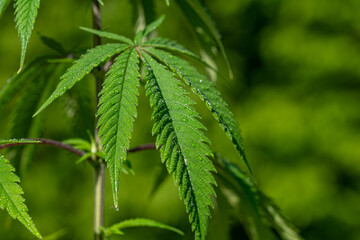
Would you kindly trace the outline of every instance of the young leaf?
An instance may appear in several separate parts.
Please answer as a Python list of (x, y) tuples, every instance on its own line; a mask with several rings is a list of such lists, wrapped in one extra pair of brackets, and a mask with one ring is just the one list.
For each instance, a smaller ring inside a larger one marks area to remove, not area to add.
[(138, 33), (136, 38), (135, 39), (136, 42), (141, 40), (142, 36), (143, 30), (146, 26), (156, 20), (157, 14), (156, 16), (155, 0), (131, 0), (129, 1), (133, 6), (133, 20), (135, 27), (135, 32)]
[(16, 0), (15, 9), (15, 18), (16, 24), (20, 38), (21, 42), (21, 50), (20, 71), (22, 68), (25, 60), (25, 56), (27, 47), (32, 31), (34, 27), (36, 17), (38, 13), (38, 9), (40, 5), (40, 0)]
[(157, 20), (156, 20), (146, 26), (143, 32), (143, 37), (145, 37), (150, 33), (155, 30), (162, 24), (165, 19), (165, 15), (160, 16)]
[(138, 32), (135, 37), (135, 42), (136, 44), (140, 44), (143, 40), (145, 38), (152, 32), (158, 28), (162, 23), (166, 17), (163, 15), (156, 20), (145, 26), (144, 30)]
[(69, 68), (65, 74), (61, 77), (61, 81), (58, 85), (55, 90), (51, 95), (33, 116), (36, 116), (56, 99), (62, 95), (71, 88), (87, 74), (94, 68), (104, 61), (108, 58), (112, 56), (125, 50), (129, 46), (122, 44), (105, 44), (89, 50), (76, 61), (73, 66)]
[(0, 0), (0, 17), (1, 17), (3, 13), (6, 9), (11, 0)]
[(228, 68), (230, 79), (232, 79), (233, 75), (231, 67), (224, 47), (220, 39), (218, 31), (215, 26), (212, 20), (203, 7), (199, 0), (175, 0), (187, 18), (198, 37), (199, 40), (208, 52), (211, 52), (211, 48), (214, 46), (219, 49), (223, 57)]
[(180, 235), (184, 235), (184, 233), (180, 230), (176, 228), (166, 225), (150, 219), (141, 218), (138, 218), (134, 219), (129, 219), (113, 225), (112, 226), (108, 228), (104, 228), (103, 230), (105, 237), (109, 237), (109, 236), (117, 234), (121, 235), (123, 234), (121, 230), (121, 229), (137, 227), (151, 227), (163, 229), (167, 230), (172, 231)]
[(132, 40), (126, 37), (113, 33), (109, 32), (101, 31), (94, 29), (84, 27), (80, 27), (80, 29), (95, 35), (106, 38), (119, 41), (127, 44), (132, 45), (134, 44)]
[(80, 150), (91, 151), (91, 143), (83, 139), (79, 138), (74, 138), (70, 139), (67, 139), (62, 142), (65, 144), (71, 145)]
[(9, 213), (12, 218), (17, 219), (33, 234), (37, 237), (42, 238), (40, 234), (28, 213), (28, 209), (24, 203), (24, 198), (22, 197), (23, 191), (19, 185), (18, 186), (19, 179), (14, 173), (14, 169), (4, 157), (0, 154), (0, 208), (5, 210)]
[(144, 52), (144, 57), (148, 67), (146, 89), (150, 99), (151, 106), (154, 107), (153, 118), (155, 121), (152, 133), (157, 135), (156, 141), (157, 147), (162, 146), (160, 150), (162, 162), (165, 162), (169, 173), (173, 173), (175, 182), (179, 187), (180, 197), (184, 199), (185, 204), (196, 240), (204, 240), (206, 237), (208, 216), (210, 216), (210, 211), (209, 207), (214, 207), (211, 196), (216, 196), (215, 192), (212, 185), (217, 185), (211, 173), (216, 170), (207, 156), (213, 156), (207, 144), (209, 141), (201, 130), (206, 128), (197, 120), (199, 116), (192, 106), (194, 102), (190, 100), (184, 89), (179, 86), (180, 82), (166, 69)]
[(188, 62), (161, 50), (155, 49), (147, 49), (147, 51), (154, 56), (165, 65), (181, 79), (183, 79), (191, 88), (205, 103), (227, 135), (232, 141), (249, 170), (251, 172), (250, 166), (247, 160), (242, 143), (243, 142), (238, 124), (227, 104), (222, 98), (220, 93), (212, 82), (206, 79), (206, 77), (201, 74), (192, 66)]
[(115, 208), (118, 204), (118, 199), (119, 177), (123, 162), (126, 156), (133, 127), (133, 123), (137, 113), (136, 110), (139, 82), (139, 60), (135, 49), (131, 49), (126, 51), (116, 58), (114, 63), (109, 70), (102, 90), (100, 94), (98, 113), (99, 117), (98, 126), (104, 153), (106, 162), (109, 169), (113, 192), (113, 197)]

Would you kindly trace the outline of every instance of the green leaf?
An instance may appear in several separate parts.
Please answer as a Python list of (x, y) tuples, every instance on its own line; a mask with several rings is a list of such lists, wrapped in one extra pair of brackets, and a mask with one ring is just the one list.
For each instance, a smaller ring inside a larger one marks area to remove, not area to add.
[(206, 77), (201, 74), (192, 66), (188, 62), (161, 50), (153, 49), (148, 49), (146, 50), (154, 56), (165, 65), (180, 78), (184, 80), (191, 88), (204, 102), (227, 135), (232, 141), (250, 172), (251, 172), (250, 166), (247, 160), (243, 146), (243, 142), (238, 124), (227, 104), (222, 98), (220, 93), (212, 82), (206, 79)]
[(87, 131), (94, 129), (95, 125), (95, 117), (94, 119), (96, 109), (94, 107), (96, 99), (94, 99), (93, 94), (93, 86), (86, 81), (80, 81), (71, 89), (67, 93), (65, 100), (66, 107), (63, 109), (66, 111), (66, 115), (69, 121), (69, 124), (73, 133), (77, 136), (84, 139), (88, 138)]
[(243, 225), (246, 232), (252, 240), (263, 240), (261, 239), (273, 240), (277, 239), (271, 229), (269, 225), (265, 223), (263, 216), (261, 214), (261, 208), (259, 200), (258, 191), (256, 186), (250, 177), (240, 170), (240, 168), (218, 154), (216, 154), (215, 160), (215, 164), (219, 174), (218, 174), (220, 186), (220, 189), (229, 203), (233, 211), (233, 213)]
[(65, 144), (71, 145), (80, 150), (91, 151), (91, 143), (89, 141), (79, 138), (74, 138), (70, 139), (67, 139), (62, 142)]
[(84, 161), (92, 156), (92, 153), (87, 153), (85, 154), (76, 161), (76, 164), (78, 164)]
[(129, 1), (133, 6), (133, 20), (135, 27), (135, 32), (138, 33), (136, 38), (135, 36), (135, 42), (140, 41), (141, 41), (142, 37), (143, 30), (146, 26), (147, 25), (156, 20), (157, 14), (156, 16), (155, 0), (131, 0)]
[(49, 235), (43, 237), (43, 240), (56, 240), (61, 238), (65, 236), (67, 233), (66, 229), (61, 229)]
[(147, 95), (150, 95), (150, 105), (154, 107), (153, 118), (155, 121), (152, 133), (157, 135), (156, 142), (157, 147), (162, 146), (160, 150), (162, 162), (165, 162), (169, 173), (173, 173), (175, 182), (179, 187), (180, 197), (184, 199), (186, 210), (189, 215), (189, 220), (195, 233), (195, 240), (204, 240), (206, 237), (208, 216), (210, 216), (210, 211), (209, 207), (213, 207), (212, 196), (216, 196), (215, 192), (212, 185), (217, 185), (211, 173), (216, 171), (208, 157), (213, 155), (208, 146), (209, 141), (201, 130), (206, 128), (196, 119), (200, 116), (191, 105), (194, 103), (189, 97), (184, 89), (180, 87), (180, 81), (174, 77), (172, 73), (167, 70), (144, 52), (143, 56), (148, 66), (146, 78), (147, 82), (146, 85)]
[(170, 6), (170, 0), (165, 0), (167, 6)]
[(138, 32), (135, 37), (135, 42), (136, 44), (140, 44), (143, 40), (145, 38), (152, 32), (156, 30), (163, 22), (165, 18), (165, 15), (163, 15), (156, 20), (152, 22), (146, 26), (145, 26), (144, 30)]
[[(48, 58), (48, 56), (44, 56), (46, 57), (40, 57), (35, 59), (25, 66), (23, 70), (19, 74), (15, 74), (14, 76), (7, 80), (7, 81), (0, 91), (0, 111), (4, 110), (6, 106), (23, 87), (27, 82), (27, 81), (35, 76), (37, 76), (38, 73), (46, 62)], [(3, 114), (5, 114), (4, 111)]]
[(126, 37), (113, 33), (109, 32), (101, 31), (94, 29), (84, 27), (80, 27), (80, 29), (95, 35), (106, 38), (119, 41), (127, 44), (132, 45), (134, 44), (132, 40)]
[(37, 144), (42, 142), (40, 141), (28, 139), (9, 139), (7, 140), (0, 140), (0, 145), (3, 145), (14, 144), (22, 143)]
[(220, 35), (214, 24), (214, 23), (202, 5), (198, 0), (175, 0), (185, 15), (194, 31), (198, 36), (199, 41), (208, 52), (213, 52), (211, 47), (215, 46), (222, 54), (228, 69), (230, 79), (232, 79), (233, 75), (231, 67), (224, 47), (220, 39)]
[(159, 38), (153, 38), (147, 41), (140, 45), (145, 49), (150, 47), (151, 48), (156, 48), (164, 50), (178, 54), (183, 54), (192, 58), (199, 62), (205, 66), (212, 71), (211, 73), (219, 74), (224, 80), (225, 78), (218, 71), (215, 67), (211, 65), (206, 61), (201, 58), (197, 55), (182, 46), (175, 41), (164, 38), (163, 38), (157, 37)]
[(62, 46), (63, 45), (54, 39), (49, 37), (48, 37), (44, 35), (39, 32), (37, 32), (38, 35), (40, 39), (43, 43), (45, 45), (51, 49), (63, 55), (65, 55), (69, 52)]
[(134, 121), (137, 114), (136, 110), (139, 82), (139, 60), (135, 49), (131, 49), (126, 51), (116, 58), (114, 63), (109, 70), (100, 95), (99, 105), (97, 114), (99, 115), (98, 126), (106, 162), (109, 169), (113, 192), (113, 198), (115, 207), (117, 208), (118, 202), (119, 177), (123, 162), (126, 157)]
[(135, 219), (131, 219), (125, 220), (119, 223), (115, 224), (108, 228), (104, 228), (103, 231), (106, 237), (108, 237), (112, 235), (123, 235), (123, 231), (120, 231), (121, 229), (137, 227), (151, 227), (163, 229), (167, 230), (172, 231), (180, 235), (184, 235), (184, 233), (180, 230), (176, 228), (166, 225), (150, 219), (141, 218), (137, 218)]
[(298, 231), (286, 217), (282, 214), (280, 209), (267, 197), (264, 194), (260, 192), (260, 200), (262, 204), (265, 211), (265, 216), (272, 226), (277, 232), (280, 235), (282, 239), (287, 240), (303, 240), (303, 239), (298, 232)]
[[(277, 234), (283, 240), (302, 240), (302, 237), (298, 234), (296, 229), (292, 225), (281, 213), (278, 207), (259, 190), (253, 179), (246, 174), (236, 165), (232, 163), (218, 154), (216, 154), (215, 163), (219, 172), (218, 176), (222, 184), (220, 185), (227, 187), (226, 191), (222, 189), (230, 204), (238, 216), (239, 220), (244, 224), (245, 228), (252, 239), (262, 240), (263, 239), (278, 239)], [(276, 230), (277, 235), (273, 234)], [(234, 194), (230, 194), (232, 190)]]
[(35, 116), (38, 114), (48, 106), (56, 99), (62, 95), (71, 88), (87, 74), (94, 68), (107, 59), (112, 56), (125, 50), (129, 46), (122, 44), (106, 44), (95, 47), (89, 50), (76, 61), (66, 72), (61, 78), (61, 81), (58, 85), (55, 90), (51, 95), (46, 101), (33, 116)]
[(182, 54), (184, 54), (193, 58), (201, 62), (203, 62), (200, 58), (200, 57), (195, 54), (176, 42), (175, 41), (164, 38), (157, 37), (149, 40), (143, 43), (141, 46), (146, 47), (150, 47), (157, 48)]
[(15, 18), (16, 24), (20, 38), (21, 42), (21, 48), (20, 71), (22, 68), (25, 60), (25, 56), (27, 48), (28, 43), (34, 27), (35, 21), (36, 18), (38, 13), (38, 9), (40, 5), (40, 0), (16, 0), (15, 7)]
[(19, 138), (23, 137), (30, 138), (36, 138), (40, 136), (29, 136), (30, 129), (33, 122), (32, 114), (36, 110), (43, 95), (45, 95), (44, 93), (45, 89), (47, 95), (50, 90), (48, 86), (47, 90), (45, 85), (49, 85), (52, 80), (51, 76), (56, 66), (55, 64), (44, 64), (40, 71), (28, 78), (25, 86), (26, 90), (22, 95), (22, 99), (26, 99), (26, 101), (22, 100), (17, 103), (13, 111), (13, 118), (11, 130), (10, 132), (11, 138)]
[(153, 196), (164, 182), (167, 178), (169, 176), (166, 168), (164, 167), (163, 166), (157, 175), (156, 178), (149, 195), (152, 196)]
[(160, 16), (157, 20), (156, 20), (151, 23), (145, 27), (143, 34), (143, 37), (145, 37), (153, 31), (157, 29), (163, 22), (165, 19), (165, 15)]
[(1, 17), (4, 11), (5, 11), (11, 0), (0, 0), (0, 17)]
[[(18, 101), (12, 113), (13, 117), (10, 133), (10, 138), (41, 138), (43, 131), (43, 116), (35, 119), (32, 116), (34, 112), (41, 102), (46, 99), (53, 86), (55, 78), (52, 76), (57, 68), (57, 64), (50, 64), (46, 63), (37, 75), (33, 75), (27, 81), (27, 85), (23, 86), (25, 91), (22, 92), (22, 99), (26, 99), (26, 101)], [(24, 176), (28, 166), (32, 161), (37, 145), (27, 145), (16, 149), (16, 157), (14, 158), (15, 162), (19, 162), (20, 166), (19, 168), (21, 176)], [(15, 165), (17, 169), (19, 167)]]
[(24, 202), (24, 198), (22, 197), (23, 191), (17, 183), (21, 180), (14, 174), (14, 169), (4, 157), (0, 154), (0, 208), (6, 210), (12, 218), (17, 219), (33, 234), (37, 237), (42, 238), (31, 218), (28, 214), (28, 210)]

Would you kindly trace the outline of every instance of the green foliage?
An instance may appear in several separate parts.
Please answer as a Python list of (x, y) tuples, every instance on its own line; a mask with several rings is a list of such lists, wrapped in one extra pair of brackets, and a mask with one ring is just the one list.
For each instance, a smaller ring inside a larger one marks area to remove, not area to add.
[[(282, 214), (279, 208), (267, 197), (258, 188), (256, 184), (251, 177), (247, 176), (238, 166), (224, 158), (220, 154), (216, 154), (216, 167), (219, 172), (219, 182), (221, 182), (221, 188), (225, 196), (234, 209), (238, 219), (246, 225), (246, 229), (252, 240), (273, 239), (278, 239), (277, 235), (283, 240), (302, 240), (302, 237), (298, 234), (297, 230)], [(272, 232), (276, 230), (276, 235)]]
[(232, 80), (233, 76), (233, 73), (224, 47), (220, 39), (220, 35), (214, 24), (214, 23), (203, 7), (199, 0), (176, 0), (177, 3), (186, 17), (194, 31), (197, 36), (198, 34), (198, 39), (206, 51), (211, 54), (217, 54), (213, 51), (212, 46), (219, 50), (223, 57), (228, 68), (229, 75)]
[(69, 52), (62, 46), (63, 45), (54, 39), (44, 35), (38, 32), (39, 33), (37, 33), (41, 41), (47, 46), (51, 49), (57, 52), (62, 55), (65, 55)]
[(200, 58), (196, 55), (176, 42), (175, 41), (164, 38), (156, 37), (158, 38), (154, 38), (150, 39), (142, 44), (142, 46), (146, 47), (150, 47), (157, 48), (165, 50), (170, 51), (177, 53), (184, 54), (193, 58), (200, 60)]
[(147, 37), (151, 32), (155, 31), (164, 20), (165, 18), (164, 14), (163, 16), (162, 16), (158, 19), (152, 22), (148, 25), (142, 30), (138, 31), (138, 32), (135, 37), (135, 41), (134, 42), (138, 45), (142, 43)]
[(6, 9), (11, 0), (0, 0), (0, 18), (1, 16)]
[[(17, 219), (32, 233), (37, 237), (42, 238), (31, 218), (27, 213), (28, 209), (24, 203), (24, 200), (22, 196), (23, 192), (21, 188), (18, 184), (20, 180), (14, 173), (14, 169), (4, 157), (0, 154), (0, 208), (5, 210), (9, 213), (12, 218)], [(9, 143), (14, 141), (8, 141)]]
[(121, 235), (125, 234), (120, 230), (127, 228), (140, 227), (151, 227), (163, 229), (167, 230), (172, 231), (180, 235), (184, 235), (184, 233), (180, 230), (176, 228), (158, 222), (150, 219), (141, 218), (138, 218), (134, 219), (130, 219), (120, 222), (102, 230), (105, 237), (109, 237), (113, 235)]
[(36, 58), (24, 67), (23, 72), (22, 70), (19, 74), (15, 74), (14, 76), (7, 80), (7, 81), (0, 91), (0, 109), (5, 109), (5, 108), (14, 97), (22, 88), (27, 82), (30, 79), (32, 79), (48, 60), (48, 57), (44, 56), (46, 57), (40, 57)]
[[(10, 138), (38, 138), (42, 137), (43, 130), (42, 123), (43, 125), (44, 116), (37, 118), (32, 118), (33, 114), (42, 101), (44, 101), (50, 92), (53, 86), (54, 80), (53, 74), (58, 65), (54, 64), (45, 63), (40, 70), (27, 79), (26, 85), (22, 86), (27, 89), (22, 94), (23, 99), (27, 101), (19, 101), (13, 110), (10, 131)], [(27, 145), (16, 149), (16, 156), (13, 160), (20, 165), (19, 169), (22, 177), (32, 159), (37, 145)]]
[(38, 12), (38, 9), (40, 5), (40, 0), (16, 0), (15, 11), (15, 18), (16, 24), (20, 38), (21, 42), (21, 50), (20, 69), (22, 68), (25, 60), (25, 56), (27, 48), (28, 43), (33, 29)]
[(94, 29), (84, 27), (80, 27), (80, 29), (98, 36), (114, 40), (118, 41), (131, 45), (133, 45), (133, 41), (130, 41), (132, 40), (128, 38), (117, 34), (103, 31), (101, 31)]
[[(154, 109), (153, 114), (154, 124), (152, 132), (156, 137), (156, 145), (160, 152), (161, 159), (170, 174), (172, 174), (179, 189), (179, 195), (184, 201), (189, 220), (195, 235), (195, 240), (206, 240), (208, 219), (211, 215), (210, 211), (214, 206), (216, 194), (213, 186), (221, 183), (221, 192), (229, 202), (237, 218), (243, 225), (251, 239), (276, 239), (297, 240), (302, 238), (282, 215), (279, 210), (263, 193), (259, 191), (255, 182), (235, 165), (226, 160), (217, 158), (215, 162), (217, 170), (210, 159), (213, 155), (209, 148), (210, 142), (203, 132), (205, 128), (199, 121), (200, 116), (193, 107), (194, 102), (190, 98), (184, 88), (186, 83), (200, 98), (206, 105), (240, 154), (250, 172), (250, 168), (246, 158), (238, 125), (231, 111), (214, 84), (186, 61), (173, 55), (173, 53), (188, 56), (210, 67), (208, 63), (176, 42), (163, 38), (155, 38), (155, 31), (164, 20), (164, 15), (155, 21), (155, 2), (142, 0), (134, 1), (138, 11), (138, 22), (141, 30), (136, 29), (135, 41), (114, 33), (85, 28), (81, 29), (97, 36), (120, 42), (101, 45), (88, 50), (62, 76), (56, 89), (34, 115), (39, 113), (68, 90), (72, 89), (77, 97), (72, 96), (78, 104), (78, 112), (87, 119), (92, 112), (86, 95), (90, 95), (83, 86), (74, 91), (74, 85), (92, 71), (97, 83), (98, 103), (96, 116), (97, 120), (98, 136), (95, 130), (96, 140), (87, 141), (80, 138), (72, 138), (64, 142), (81, 151), (77, 154), (81, 156), (77, 163), (87, 160), (96, 168), (105, 161), (109, 170), (113, 195), (114, 206), (118, 209), (119, 181), (121, 172), (128, 173), (133, 171), (130, 161), (126, 159), (137, 111), (140, 80), (145, 82), (146, 93), (150, 98), (150, 104)], [(68, 51), (56, 40), (39, 34), (41, 41), (47, 46), (62, 55), (37, 59), (24, 67), (24, 71), (10, 79), (0, 93), (0, 106), (6, 106), (16, 93), (26, 85), (27, 92), (21, 96), (26, 100), (20, 102), (15, 106), (12, 136), (20, 138), (40, 135), (41, 127), (41, 119), (32, 120), (31, 115), (50, 90), (57, 63), (73, 61), (74, 56), (83, 50)], [(175, 0), (191, 25), (207, 53), (212, 58), (220, 51), (223, 56), (232, 76), (231, 69), (217, 30), (212, 21), (199, 0)], [(13, 194), (9, 197), (15, 207), (9, 207), (9, 201), (2, 196), (5, 191), (0, 191), (0, 206), (7, 209), (11, 216), (18, 218), (35, 235), (40, 236), (27, 213), (20, 187), (15, 183), (19, 181), (8, 161), (0, 157), (0, 171), (7, 170), (0, 173), (0, 180), (10, 182)], [(16, 21), (22, 43), (21, 68), (24, 63), (26, 48), (30, 38), (40, 1), (36, 0), (16, 0)], [(116, 234), (123, 234), (121, 229), (129, 227), (148, 226), (166, 229), (182, 234), (179, 230), (149, 219), (131, 219), (102, 229), (106, 237)], [(0, 148), (24, 143), (40, 143), (39, 141), (21, 140), (0, 141)], [(9, 2), (0, 0), (0, 14)], [(218, 169), (217, 182), (213, 175)], [(162, 174), (156, 185), (165, 178)], [(7, 185), (0, 181), (4, 190)], [(87, 128), (93, 128), (91, 121)], [(101, 63), (110, 60), (102, 67)], [(171, 1), (166, 1), (168, 7)], [(140, 27), (150, 22), (146, 27)], [(27, 156), (32, 155), (28, 150)]]
[(250, 165), (249, 166), (242, 143), (242, 139), (239, 127), (232, 113), (227, 104), (222, 98), (220, 93), (212, 82), (210, 81), (187, 62), (177, 57), (160, 50), (152, 49), (146, 49), (150, 53), (171, 70), (174, 74), (187, 83), (192, 89), (205, 103), (227, 135), (232, 141), (235, 147), (239, 152), (242, 158), (251, 173)]
[(102, 90), (100, 93), (100, 97), (98, 111), (99, 119), (98, 124), (101, 141), (106, 157), (107, 165), (109, 169), (113, 190), (114, 206), (118, 206), (119, 177), (123, 162), (126, 157), (127, 151), (129, 147), (129, 142), (133, 128), (133, 123), (137, 113), (136, 110), (139, 81), (139, 73), (138, 69), (139, 61), (138, 56), (134, 48), (124, 52), (116, 58), (114, 63), (109, 70)]
[(42, 106), (39, 109), (34, 115), (35, 116), (38, 114), (54, 101), (56, 99), (62, 95), (71, 88), (87, 74), (94, 68), (107, 59), (117, 53), (119, 53), (127, 48), (127, 45), (121, 44), (105, 44), (107, 45), (102, 45), (90, 50), (85, 54), (78, 60), (76, 61), (72, 67), (68, 69), (66, 73), (61, 77), (61, 81), (55, 90)]
[(153, 118), (155, 121), (152, 133), (157, 135), (156, 141), (157, 147), (163, 146), (160, 148), (162, 161), (166, 163), (169, 173), (173, 173), (176, 184), (179, 186), (180, 195), (184, 200), (188, 214), (189, 212), (189, 220), (195, 233), (195, 239), (203, 240), (206, 236), (207, 226), (207, 221), (210, 214), (209, 206), (213, 207), (211, 196), (216, 196), (212, 184), (216, 184), (211, 172), (215, 170), (208, 156), (212, 156), (208, 146), (209, 141), (201, 131), (205, 127), (196, 119), (198, 115), (190, 104), (194, 104), (185, 93), (185, 91), (179, 86), (180, 82), (171, 73), (149, 56), (144, 55), (148, 69), (146, 77), (147, 83), (147, 94), (150, 95), (150, 102), (154, 109)]

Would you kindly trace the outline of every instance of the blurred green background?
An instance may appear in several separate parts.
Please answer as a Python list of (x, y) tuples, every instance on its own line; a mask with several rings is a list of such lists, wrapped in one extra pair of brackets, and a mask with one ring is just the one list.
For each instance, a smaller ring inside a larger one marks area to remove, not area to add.
[[(206, 6), (220, 32), (234, 71), (234, 79), (227, 82), (220, 79), (218, 85), (235, 114), (243, 133), (247, 155), (260, 188), (282, 208), (284, 213), (300, 230), (305, 239), (313, 240), (324, 239), (360, 240), (360, 115), (360, 0), (299, 0), (205, 0)], [(35, 157), (21, 183), (30, 212), (41, 233), (45, 236), (61, 229), (62, 239), (92, 239), (93, 173), (91, 167), (84, 164), (75, 165), (76, 157), (48, 146), (39, 146)], [(161, 230), (148, 229), (140, 230), (127, 230), (123, 240), (142, 239), (189, 239), (193, 238), (182, 201), (178, 200), (178, 194), (171, 178), (167, 179), (154, 195), (150, 195), (154, 182), (161, 169), (159, 154), (153, 151), (129, 155), (136, 175), (124, 175), (121, 179), (120, 209), (116, 212), (112, 205), (111, 189), (108, 181), (106, 192), (106, 225), (131, 217), (149, 217), (180, 228), (187, 234), (183, 237)], [(91, 15), (89, 1), (62, 0), (61, 3), (43, 0), (34, 30), (58, 40), (67, 48), (90, 47), (92, 38), (89, 34), (79, 30), (78, 26), (91, 27)], [(0, 87), (17, 71), (20, 54), (20, 43), (15, 28), (13, 7), (9, 6), (0, 21)], [(167, 14), (166, 22), (159, 28), (159, 35), (176, 40), (196, 52), (198, 46), (184, 18), (173, 1), (170, 7), (166, 7), (164, 1), (157, 1), (157, 12)], [(118, 1), (104, 0), (103, 15), (103, 29), (116, 32), (130, 37), (134, 36), (132, 8), (128, 1)], [(63, 97), (46, 110), (43, 131), (45, 137), (61, 140), (78, 136), (71, 126), (72, 120), (64, 110), (67, 97)], [(220, 198), (209, 227), (209, 240), (225, 240), (236, 239), (236, 225), (229, 216), (231, 212), (226, 208), (219, 209), (224, 199)], [(214, 151), (219, 151), (232, 160), (237, 160), (237, 156), (230, 142), (205, 109), (199, 106)], [(141, 89), (139, 111), (131, 146), (154, 141), (151, 132), (150, 107)], [(5, 211), (0, 211), (0, 239), (34, 239), (21, 224), (10, 219)], [(51, 51), (33, 33), (27, 55), (27, 61)], [(1, 138), (7, 138), (12, 116), (10, 106), (7, 114), (3, 114), (0, 120)], [(227, 73), (223, 63), (219, 61), (220, 72)], [(92, 85), (93, 81), (90, 77), (81, 84)], [(234, 238), (225, 236), (230, 231)], [(18, 101), (27, 101), (19, 96)]]

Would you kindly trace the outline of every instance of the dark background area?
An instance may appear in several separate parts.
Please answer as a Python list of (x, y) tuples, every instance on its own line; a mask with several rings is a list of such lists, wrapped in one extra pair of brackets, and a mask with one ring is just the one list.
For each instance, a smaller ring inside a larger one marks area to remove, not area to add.
[[(234, 79), (226, 81), (219, 79), (218, 85), (236, 116), (242, 130), (247, 155), (260, 188), (280, 206), (284, 213), (300, 230), (305, 239), (350, 240), (360, 240), (360, 113), (359, 109), (360, 87), (360, 0), (304, 0), (300, 1), (286, 0), (206, 0), (205, 4), (220, 32), (234, 72)], [(84, 164), (75, 164), (76, 157), (48, 146), (39, 146), (36, 151), (35, 157), (21, 183), (30, 213), (41, 233), (45, 236), (61, 229), (65, 235), (60, 239), (91, 239), (92, 234), (93, 174), (91, 167)], [(121, 179), (119, 212), (113, 208), (110, 184), (106, 185), (106, 225), (128, 218), (147, 217), (176, 226), (187, 233), (184, 238), (162, 230), (147, 229), (141, 230), (129, 229), (121, 239), (193, 239), (184, 206), (170, 177), (154, 195), (150, 195), (156, 177), (161, 171), (160, 156), (154, 151), (128, 155), (137, 175), (123, 175)], [(69, 49), (77, 47), (91, 47), (92, 37), (77, 27), (82, 26), (91, 27), (91, 12), (87, 1), (62, 0), (61, 2), (42, 1), (34, 32), (28, 48), (27, 61), (51, 51), (37, 38), (36, 31), (56, 39)], [(9, 6), (0, 21), (0, 87), (17, 71), (20, 54), (20, 42), (15, 29), (13, 7)], [(173, 39), (190, 49), (196, 51), (198, 44), (191, 32), (189, 26), (174, 2), (167, 8), (164, 1), (157, 1), (159, 14), (166, 13), (166, 20), (159, 30), (159, 35)], [(130, 37), (134, 36), (132, 8), (128, 1), (116, 1), (104, 0), (103, 15), (103, 29)], [(60, 140), (77, 137), (67, 112), (63, 110), (69, 95), (58, 100), (46, 110), (43, 131), (45, 137)], [(231, 212), (220, 198), (209, 227), (209, 240), (224, 240), (237, 239), (241, 230), (230, 216)], [(218, 151), (234, 161), (239, 161), (231, 143), (204, 107), (200, 103), (198, 109), (202, 114), (214, 152)], [(132, 146), (155, 141), (151, 134), (151, 112), (148, 101), (141, 90), (138, 116), (131, 144)], [(18, 221), (12, 221), (5, 211), (0, 211), (0, 239), (34, 239)], [(12, 116), (9, 109), (9, 114), (2, 115), (0, 121), (1, 139), (8, 136), (7, 130), (11, 125)], [(219, 57), (219, 70), (226, 76), (226, 67)], [(89, 76), (82, 84), (93, 86), (93, 79)], [(227, 232), (232, 232), (233, 238), (227, 237)], [(19, 96), (18, 101), (27, 101)]]

